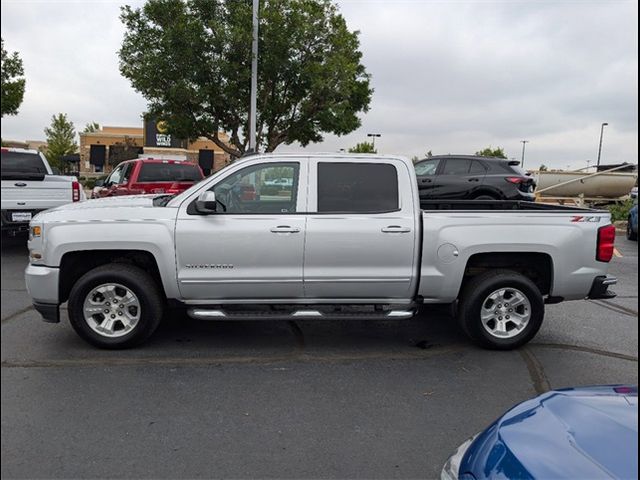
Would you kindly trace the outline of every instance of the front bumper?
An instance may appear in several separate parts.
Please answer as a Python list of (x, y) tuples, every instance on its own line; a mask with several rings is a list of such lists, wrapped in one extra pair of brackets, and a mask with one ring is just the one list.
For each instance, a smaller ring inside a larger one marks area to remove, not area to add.
[(614, 298), (618, 295), (609, 289), (609, 286), (616, 285), (618, 281), (616, 277), (610, 276), (599, 276), (594, 279), (591, 290), (588, 296), (589, 299), (610, 299)]
[(33, 265), (29, 264), (25, 270), (25, 281), (27, 290), (33, 301), (34, 308), (42, 315), (44, 321), (54, 323), (59, 323), (59, 299), (58, 295), (59, 281), (59, 269), (50, 267)]
[(29, 264), (25, 270), (25, 282), (27, 290), (35, 305), (36, 304), (59, 305), (59, 297), (58, 293), (59, 287), (59, 268), (35, 265)]

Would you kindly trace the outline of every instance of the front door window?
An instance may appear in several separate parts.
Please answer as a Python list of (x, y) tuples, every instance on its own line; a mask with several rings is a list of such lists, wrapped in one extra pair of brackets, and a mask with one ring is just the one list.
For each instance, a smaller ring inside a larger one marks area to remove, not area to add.
[(299, 163), (279, 163), (275, 164), (265, 164), (247, 167), (221, 181), (213, 189), (221, 206), (222, 213), (231, 214), (284, 214), (296, 212), (298, 178), (299, 174)]

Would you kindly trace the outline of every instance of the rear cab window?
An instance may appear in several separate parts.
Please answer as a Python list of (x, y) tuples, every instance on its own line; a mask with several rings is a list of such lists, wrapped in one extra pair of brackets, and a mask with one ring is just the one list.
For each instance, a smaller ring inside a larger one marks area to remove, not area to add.
[(143, 163), (139, 171), (137, 183), (154, 182), (195, 182), (202, 179), (203, 175), (199, 169), (195, 164), (187, 163)]
[(35, 153), (21, 152), (15, 152), (6, 150), (2, 150), (0, 157), (1, 164), (0, 165), (2, 178), (19, 178), (33, 176), (42, 176), (48, 174), (47, 169), (39, 154)]
[(348, 213), (369, 214), (393, 212), (399, 210), (398, 174), (395, 165), (384, 163), (361, 163), (319, 162), (317, 166), (317, 213)]

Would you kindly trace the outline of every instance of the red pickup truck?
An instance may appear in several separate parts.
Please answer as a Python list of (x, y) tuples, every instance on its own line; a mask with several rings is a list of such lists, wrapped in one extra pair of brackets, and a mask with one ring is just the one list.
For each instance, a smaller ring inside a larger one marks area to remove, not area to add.
[(136, 159), (120, 163), (105, 180), (98, 180), (90, 198), (97, 198), (125, 195), (162, 193), (176, 194), (181, 192), (203, 179), (204, 175), (200, 167), (196, 164), (184, 161), (152, 159)]

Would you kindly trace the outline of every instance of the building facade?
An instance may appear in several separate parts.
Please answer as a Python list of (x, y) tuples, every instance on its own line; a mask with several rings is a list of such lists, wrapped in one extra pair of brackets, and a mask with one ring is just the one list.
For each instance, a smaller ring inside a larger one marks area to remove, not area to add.
[[(79, 175), (84, 176), (97, 176), (108, 174), (122, 159), (139, 158), (150, 158), (169, 159), (187, 161), (199, 164), (207, 174), (213, 173), (227, 165), (230, 161), (230, 156), (209, 139), (202, 137), (192, 142), (171, 140), (170, 136), (162, 131), (162, 121), (150, 130), (147, 126), (139, 128), (135, 127), (104, 126), (95, 132), (79, 133), (80, 140), (79, 151), (80, 156)], [(228, 139), (227, 135), (220, 132), (220, 138), (226, 143)]]

